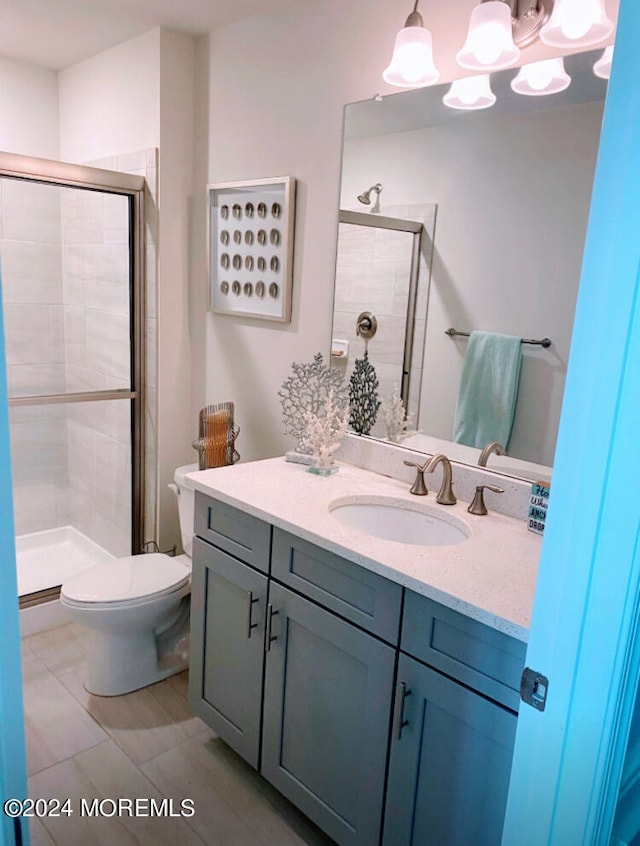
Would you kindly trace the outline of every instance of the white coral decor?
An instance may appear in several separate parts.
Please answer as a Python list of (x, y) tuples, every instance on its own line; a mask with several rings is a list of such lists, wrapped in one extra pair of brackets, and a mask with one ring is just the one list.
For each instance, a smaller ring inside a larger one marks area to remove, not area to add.
[(411, 415), (407, 415), (405, 411), (404, 405), (397, 386), (394, 386), (392, 393), (383, 398), (380, 407), (380, 413), (384, 422), (388, 439), (392, 442), (396, 443), (400, 442), (401, 438), (407, 434), (407, 429), (411, 424)]
[(340, 445), (341, 440), (347, 432), (349, 411), (345, 406), (339, 393), (334, 388), (330, 386), (325, 400), (316, 413), (308, 410), (305, 415), (306, 424), (304, 438), (306, 444), (311, 447), (316, 460), (316, 467), (321, 468), (333, 467), (334, 461), (333, 454)]

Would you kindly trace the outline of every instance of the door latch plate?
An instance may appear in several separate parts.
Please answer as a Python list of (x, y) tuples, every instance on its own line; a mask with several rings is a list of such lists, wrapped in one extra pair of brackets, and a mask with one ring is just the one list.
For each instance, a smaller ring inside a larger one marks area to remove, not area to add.
[(544, 711), (546, 703), (549, 684), (548, 678), (542, 674), (527, 667), (526, 667), (522, 673), (520, 689), (521, 700), (540, 711)]

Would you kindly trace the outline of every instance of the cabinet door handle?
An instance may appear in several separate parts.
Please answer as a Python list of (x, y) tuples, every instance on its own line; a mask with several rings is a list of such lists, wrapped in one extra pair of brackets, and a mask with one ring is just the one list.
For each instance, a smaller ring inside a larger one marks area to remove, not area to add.
[(259, 601), (259, 597), (254, 597), (252, 592), (250, 590), (247, 594), (247, 638), (251, 640), (251, 634), (252, 630), (258, 627), (258, 623), (253, 623), (252, 619), (252, 615), (253, 605)]
[(406, 683), (400, 682), (397, 694), (398, 696), (398, 718), (397, 739), (401, 741), (402, 737), (403, 728), (409, 724), (409, 721), (404, 718), (405, 701), (407, 697), (411, 695), (412, 691), (408, 689)]
[(268, 604), (267, 611), (266, 631), (265, 640), (265, 650), (266, 652), (270, 651), (272, 641), (277, 640), (277, 636), (272, 636), (272, 620), (273, 616), (278, 615), (279, 611), (273, 609), (273, 604)]

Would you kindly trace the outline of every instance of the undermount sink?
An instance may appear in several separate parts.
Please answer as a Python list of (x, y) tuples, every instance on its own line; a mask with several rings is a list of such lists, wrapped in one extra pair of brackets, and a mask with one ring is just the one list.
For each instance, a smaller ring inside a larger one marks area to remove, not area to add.
[(332, 516), (347, 526), (377, 538), (408, 544), (437, 546), (454, 545), (467, 540), (471, 535), (471, 530), (463, 520), (439, 507), (426, 504), (415, 505), (405, 500), (397, 500), (390, 497), (372, 496), (353, 496), (336, 499), (329, 504), (329, 510)]

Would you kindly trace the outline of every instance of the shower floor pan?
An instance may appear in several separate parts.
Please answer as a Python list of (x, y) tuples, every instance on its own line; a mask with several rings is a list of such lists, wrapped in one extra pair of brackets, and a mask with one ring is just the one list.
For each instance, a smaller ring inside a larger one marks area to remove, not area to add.
[(60, 585), (73, 575), (97, 564), (111, 560), (115, 557), (72, 526), (65, 526), (49, 530), (23, 535), (16, 537), (16, 549), (18, 592), (20, 597), (41, 592)]

